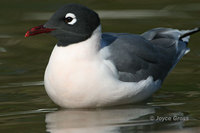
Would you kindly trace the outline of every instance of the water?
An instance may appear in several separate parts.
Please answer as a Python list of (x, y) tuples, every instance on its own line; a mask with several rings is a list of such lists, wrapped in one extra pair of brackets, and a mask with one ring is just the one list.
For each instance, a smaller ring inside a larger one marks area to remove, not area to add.
[[(19, 133), (23, 132), (33, 133), (47, 132), (58, 133), (59, 132), (78, 133), (123, 133), (155, 131), (171, 130), (168, 132), (198, 132), (200, 125), (200, 106), (199, 108), (200, 95), (200, 34), (193, 35), (190, 42), (191, 52), (182, 59), (164, 82), (163, 87), (146, 102), (135, 105), (130, 105), (101, 109), (74, 110), (68, 109), (67, 110), (61, 109), (51, 101), (44, 90), (43, 83), (43, 75), (50, 54), (56, 41), (53, 37), (44, 34), (24, 39), (24, 33), (31, 27), (43, 24), (56, 9), (65, 3), (71, 2), (64, 0), (56, 1), (50, 0), (44, 2), (32, 0), (28, 1), (22, 0), (1, 0), (0, 5), (0, 103), (0, 133)], [(149, 29), (157, 27), (170, 27), (182, 29), (189, 29), (195, 27), (200, 26), (200, 4), (199, 0), (182, 1), (178, 0), (149, 1), (147, 0), (128, 0), (124, 1), (118, 0), (114, 1), (108, 0), (99, 1), (95, 0), (80, 1), (76, 0), (72, 2), (78, 2), (96, 10), (100, 15), (102, 19), (102, 26), (104, 32), (110, 31), (115, 32), (141, 33)]]

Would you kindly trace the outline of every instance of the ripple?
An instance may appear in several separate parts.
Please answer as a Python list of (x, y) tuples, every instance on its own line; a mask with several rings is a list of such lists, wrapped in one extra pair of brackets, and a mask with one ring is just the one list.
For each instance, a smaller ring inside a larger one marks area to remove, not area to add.
[(10, 84), (0, 86), (0, 88), (6, 88), (15, 87), (19, 87), (24, 86), (22, 87), (33, 86), (40, 86), (44, 85), (44, 81), (37, 81), (33, 82), (29, 82), (15, 83), (8, 83)]
[(170, 5), (165, 7), (164, 9), (167, 10), (175, 10), (190, 11), (200, 11), (200, 7), (199, 9), (200, 5), (200, 3), (192, 3), (190, 4), (184, 5), (178, 6), (180, 5)]
[(184, 105), (186, 103), (169, 103), (161, 102), (158, 102), (154, 103), (148, 103), (148, 105), (155, 106), (165, 107), (174, 106)]
[(0, 117), (11, 116), (22, 115), (31, 114), (44, 113), (48, 113), (53, 112), (57, 110), (57, 108), (45, 108), (47, 109), (42, 109), (32, 110), (26, 111), (12, 112), (8, 113), (0, 114)]
[(0, 48), (0, 52), (4, 53), (8, 51), (5, 49), (6, 48), (1, 47)]
[[(191, 16), (184, 12), (177, 12), (165, 10), (153, 10), (148, 9), (144, 10), (96, 10), (96, 11), (99, 15), (101, 19), (135, 19), (140, 18), (157, 17), (164, 17), (175, 18), (191, 18)], [(23, 20), (48, 20), (51, 16), (54, 13), (50, 12), (40, 12), (36, 13), (26, 13), (23, 18)]]
[(13, 36), (5, 34), (0, 34), (0, 39), (9, 38), (11, 38)]

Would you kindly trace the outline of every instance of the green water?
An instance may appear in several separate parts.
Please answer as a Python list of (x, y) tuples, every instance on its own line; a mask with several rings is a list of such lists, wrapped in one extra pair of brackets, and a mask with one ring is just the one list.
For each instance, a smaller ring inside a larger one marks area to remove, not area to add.
[[(55, 1), (51, 0), (41, 1), (31, 0), (27, 1), (23, 0), (1, 0), (0, 3), (0, 133), (40, 133), (48, 131), (54, 133), (60, 132), (75, 133), (124, 133), (171, 130), (177, 132), (180, 130), (186, 130), (190, 132), (194, 129), (200, 127), (200, 108), (199, 104), (200, 98), (200, 33), (192, 36), (190, 43), (191, 52), (184, 57), (166, 79), (161, 89), (156, 93), (149, 100), (144, 103), (104, 109), (86, 110), (65, 110), (61, 109), (51, 101), (44, 90), (43, 81), (43, 75), (48, 59), (56, 41), (54, 38), (46, 34), (36, 36), (25, 39), (24, 34), (30, 28), (37, 25), (44, 24), (49, 15), (65, 3), (70, 3), (70, 0), (65, 0)], [(185, 1), (181, 0), (156, 0), (152, 1), (146, 0), (103, 0), (99, 1), (95, 0), (87, 0), (83, 1), (74, 0), (73, 2), (83, 4), (98, 11), (116, 10), (121, 11), (126, 10), (127, 15), (131, 13), (127, 9), (135, 13), (131, 17), (123, 18), (118, 17), (111, 19), (101, 13), (103, 32), (118, 32), (141, 33), (149, 29), (157, 27), (169, 27), (181, 29), (188, 29), (200, 26), (200, 0), (189, 0)], [(36, 15), (40, 15), (39, 19)]]

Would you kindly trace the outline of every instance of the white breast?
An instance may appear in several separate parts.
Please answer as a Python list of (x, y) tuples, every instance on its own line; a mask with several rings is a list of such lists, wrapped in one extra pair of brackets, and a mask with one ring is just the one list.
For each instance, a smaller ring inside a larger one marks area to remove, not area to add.
[(55, 46), (51, 56), (47, 67), (45, 73), (45, 87), (48, 94), (54, 102), (63, 107), (76, 108), (88, 107), (105, 106), (126, 103), (132, 102), (136, 102), (144, 99), (150, 96), (160, 85), (160, 81), (156, 81), (154, 82), (152, 77), (150, 77), (145, 80), (138, 82), (139, 83), (122, 82), (118, 80), (118, 74), (116, 69), (114, 65), (109, 61), (104, 59), (99, 52), (100, 31), (98, 30), (101, 28), (97, 28), (94, 32), (91, 38), (83, 42), (75, 44), (65, 47), (61, 47)]

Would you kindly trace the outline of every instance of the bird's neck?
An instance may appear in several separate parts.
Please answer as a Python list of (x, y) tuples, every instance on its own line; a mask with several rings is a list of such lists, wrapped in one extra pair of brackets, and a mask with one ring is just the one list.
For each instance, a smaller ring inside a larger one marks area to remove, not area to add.
[(100, 49), (101, 31), (101, 26), (100, 26), (96, 28), (96, 29), (91, 36), (91, 37), (84, 41), (78, 43), (72, 44), (68, 46), (64, 47), (60, 47), (56, 45), (52, 53), (51, 59), (52, 58), (57, 58), (57, 60), (65, 60), (65, 63), (67, 59), (70, 60), (88, 60), (96, 58), (100, 54), (98, 54)]
[(82, 42), (76, 44), (80, 46), (81, 49), (82, 47), (83, 53), (88, 54), (92, 54), (94, 55), (98, 53), (100, 49), (101, 32), (101, 31), (101, 26), (98, 26), (94, 31), (90, 38), (89, 38), (86, 40)]

